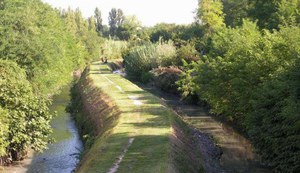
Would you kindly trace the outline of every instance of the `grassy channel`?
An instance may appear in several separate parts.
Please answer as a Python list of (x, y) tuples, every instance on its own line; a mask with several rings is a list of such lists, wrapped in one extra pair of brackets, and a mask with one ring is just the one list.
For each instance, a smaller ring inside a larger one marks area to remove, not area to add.
[[(106, 104), (111, 107), (117, 107), (119, 113), (118, 118), (114, 118), (114, 124), (112, 128), (102, 133), (96, 133), (94, 143), (84, 156), (76, 172), (89, 172), (106, 173), (111, 169), (122, 154), (124, 154), (124, 157), (118, 166), (117, 173), (140, 172), (147, 173), (172, 172), (198, 172), (202, 168), (197, 157), (196, 168), (192, 164), (188, 164), (192, 156), (186, 153), (189, 149), (184, 149), (184, 144), (189, 142), (183, 141), (178, 142), (179, 138), (172, 138), (174, 135), (174, 129), (172, 128), (175, 122), (181, 122), (175, 116), (173, 111), (161, 104), (160, 100), (156, 97), (140, 88), (126, 79), (116, 74), (113, 74), (107, 65), (96, 62), (90, 65), (86, 79), (89, 80), (93, 88), (97, 88), (105, 95), (109, 98)], [(127, 146), (130, 139), (134, 139), (131, 145)], [(94, 118), (90, 121), (97, 121), (100, 119)], [(83, 92), (91, 92), (89, 88)], [(176, 154), (173, 153), (176, 147)], [(126, 153), (123, 152), (126, 148)]]

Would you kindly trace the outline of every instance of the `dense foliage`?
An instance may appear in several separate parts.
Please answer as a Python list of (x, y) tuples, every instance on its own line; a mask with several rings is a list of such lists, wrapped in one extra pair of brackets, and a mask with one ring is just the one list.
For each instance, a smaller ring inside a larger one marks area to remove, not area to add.
[[(220, 5), (221, 1), (204, 0), (199, 2), (198, 16), (205, 28), (205, 42), (206, 55), (201, 57), (200, 61), (185, 64), (185, 71), (179, 83), (181, 92), (186, 96), (197, 94), (199, 98), (206, 101), (211, 107), (212, 112), (234, 123), (248, 135), (266, 163), (272, 167), (277, 172), (300, 172), (300, 156), (300, 128), (299, 92), (300, 88), (299, 75), (300, 43), (299, 12), (295, 9), (299, 8), (299, 1), (246, 1), (224, 0), (224, 6)], [(223, 20), (221, 9), (226, 14), (225, 23), (235, 28), (226, 28), (224, 24), (217, 24)], [(232, 13), (235, 9), (229, 9), (230, 6), (242, 9), (236, 15)], [(257, 20), (256, 23), (245, 19), (241, 21), (240, 17)], [(278, 29), (270, 31), (266, 29)]]
[(4, 155), (8, 152), (14, 160), (19, 158), (18, 153), (26, 149), (26, 147), (31, 147), (39, 152), (46, 147), (51, 129), (49, 122), (52, 116), (49, 113), (47, 105), (48, 105), (48, 101), (35, 95), (29, 82), (26, 78), (25, 70), (21, 69), (16, 63), (4, 60), (0, 60), (0, 102), (1, 118), (3, 125), (1, 128), (1, 134), (0, 139), (1, 149), (0, 147), (1, 154), (0, 156)]
[(170, 42), (162, 43), (156, 43), (158, 44), (149, 43), (141, 45), (136, 46), (130, 49), (124, 57), (126, 71), (129, 76), (145, 82), (147, 82), (150, 77), (148, 72), (151, 70), (160, 66), (164, 66), (165, 67), (171, 65), (176, 57), (176, 49), (174, 45), (173, 46), (173, 42), (169, 41)]
[[(0, 19), (1, 26), (0, 31), (0, 41), (1, 45), (0, 50), (1, 59), (8, 59), (17, 62), (19, 66), (26, 70), (27, 76), (34, 86), (35, 92), (39, 92), (43, 94), (47, 94), (53, 92), (59, 87), (71, 79), (70, 73), (73, 69), (83, 63), (86, 55), (90, 55), (95, 56), (93, 47), (86, 44), (94, 44), (97, 42), (84, 41), (90, 38), (95, 38), (94, 35), (87, 35), (80, 23), (76, 24), (75, 20), (80, 20), (80, 16), (67, 16), (66, 22), (67, 26), (65, 25), (58, 12), (52, 9), (38, 0), (32, 0), (22, 1), (15, 0), (11, 1), (4, 1), (3, 10), (0, 11), (1, 18)], [(85, 40), (80, 42), (74, 37), (79, 35), (80, 40)], [(74, 30), (74, 32), (69, 31)]]
[(122, 57), (123, 53), (127, 50), (128, 44), (126, 41), (118, 41), (110, 39), (108, 39), (104, 41), (104, 42), (101, 46), (100, 50), (101, 56), (101, 58), (106, 58), (110, 60), (113, 60), (122, 59)]
[(50, 122), (52, 117), (49, 113), (48, 107), (51, 103), (48, 98), (52, 95), (58, 92), (61, 87), (71, 81), (73, 71), (82, 67), (86, 63), (99, 56), (100, 41), (96, 31), (95, 22), (93, 18), (87, 20), (83, 18), (79, 10), (74, 11), (70, 9), (62, 12), (53, 9), (39, 0), (1, 0), (0, 5), (0, 107), (0, 160), (2, 156), (16, 160), (22, 157), (21, 153), (28, 148), (32, 148), (37, 151), (42, 151), (50, 140), (49, 135), (51, 133)]

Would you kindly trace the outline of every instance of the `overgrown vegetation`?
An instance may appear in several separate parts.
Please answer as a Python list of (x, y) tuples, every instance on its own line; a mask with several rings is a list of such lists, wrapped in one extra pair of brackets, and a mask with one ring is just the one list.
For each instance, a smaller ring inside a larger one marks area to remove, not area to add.
[(176, 49), (173, 43), (173, 42), (170, 41), (166, 42), (162, 42), (154, 44), (155, 43), (148, 43), (132, 47), (127, 53), (124, 57), (126, 71), (129, 76), (138, 80), (144, 81), (145, 82), (150, 81), (147, 79), (151, 78), (149, 71), (160, 66), (164, 66), (164, 67), (172, 65), (176, 56)]
[[(221, 1), (216, 1), (204, 0), (199, 3), (201, 10), (198, 17), (203, 20), (207, 34), (205, 39), (210, 40), (207, 46), (208, 53), (198, 61), (190, 64), (186, 64), (185, 71), (179, 84), (184, 96), (195, 94), (210, 104), (212, 112), (233, 122), (241, 128), (250, 138), (265, 162), (273, 168), (277, 172), (297, 172), (300, 170), (299, 125), (300, 120), (299, 109), (299, 74), (297, 69), (299, 69), (300, 47), (300, 36), (299, 22), (295, 19), (299, 18), (299, 12), (294, 8), (297, 3), (299, 7), (299, 1), (278, 1), (262, 2), (258, 1), (248, 2), (251, 5), (244, 9), (247, 11), (246, 17), (253, 18), (259, 21), (253, 22), (245, 19), (243, 22), (234, 28), (225, 28), (223, 23), (221, 27), (209, 24), (213, 21), (223, 22), (224, 18), (220, 9), (222, 10)], [(255, 17), (253, 11), (265, 12), (272, 9), (272, 13), (268, 13)], [(293, 20), (285, 20), (280, 22), (279, 18), (293, 18)], [(231, 2), (233, 4), (246, 3), (246, 1), (238, 2)], [(289, 10), (289, 13), (282, 14), (281, 11)], [(286, 3), (292, 5), (287, 8)], [(207, 5), (209, 9), (203, 9)], [(233, 13), (231, 17), (237, 17)], [(227, 18), (227, 22), (233, 20)], [(266, 30), (274, 28), (278, 30)], [(228, 8), (223, 11), (227, 13)], [(265, 7), (265, 11), (260, 9)]]
[(52, 116), (49, 113), (47, 100), (35, 95), (26, 75), (25, 70), (20, 68), (16, 63), (5, 60), (0, 60), (0, 95), (1, 125), (1, 134), (0, 138), (1, 150), (1, 157), (7, 153), (11, 154), (12, 159), (17, 160), (23, 157), (20, 153), (20, 151), (24, 151), (29, 146), (38, 151), (42, 150), (46, 147), (49, 140), (49, 136), (51, 129), (49, 122)]
[[(251, 140), (266, 164), (271, 166), (275, 172), (300, 172), (299, 126), (300, 121), (299, 98), (300, 84), (299, 80), (300, 38), (300, 31), (299, 27), (300, 17), (299, 10), (300, 0), (275, 0), (261, 1), (239, 0), (199, 0), (199, 4), (195, 23), (188, 25), (167, 24), (163, 23), (150, 27), (143, 27), (141, 23), (136, 16), (126, 16), (121, 9), (112, 9), (109, 13), (109, 27), (102, 24), (102, 16), (99, 7), (95, 11), (95, 16), (84, 19), (79, 9), (55, 10), (38, 0), (1, 0), (0, 5), (0, 108), (0, 156), (6, 156), (18, 159), (18, 154), (29, 147), (39, 150), (44, 148), (49, 140), (48, 136), (51, 131), (49, 125), (51, 118), (47, 108), (50, 103), (49, 96), (58, 92), (60, 88), (72, 79), (72, 71), (83, 67), (91, 61), (97, 58), (112, 60), (124, 58), (125, 67), (128, 76), (145, 83), (154, 80), (157, 85), (165, 90), (174, 90), (178, 87), (183, 97), (206, 101), (210, 106), (212, 112), (236, 124)], [(100, 36), (108, 38), (105, 42)], [(176, 83), (181, 73), (181, 79)]]
[(100, 50), (101, 52), (101, 58), (106, 58), (110, 60), (115, 60), (122, 59), (123, 55), (127, 50), (128, 44), (126, 41), (120, 41), (109, 39), (107, 39), (101, 46)]
[(50, 122), (53, 116), (49, 114), (48, 106), (51, 104), (49, 97), (58, 92), (61, 87), (71, 81), (72, 77), (72, 72), (76, 69), (82, 68), (86, 63), (99, 56), (100, 39), (97, 35), (93, 22), (83, 18), (79, 10), (74, 11), (70, 9), (61, 13), (38, 0), (2, 0), (0, 3), (0, 72), (0, 122), (1, 126), (0, 135), (0, 156), (9, 160), (19, 160), (27, 148), (32, 148), (37, 151), (45, 149), (50, 140), (49, 135), (51, 133)]
[[(237, 125), (252, 141), (266, 164), (272, 167), (276, 172), (299, 172), (300, 153), (299, 142), (299, 127), (300, 117), (298, 92), (299, 88), (298, 75), (300, 39), (299, 34), (299, 9), (300, 2), (296, 0), (264, 1), (244, 1), (200, 0), (197, 15), (198, 23), (187, 27), (183, 27), (172, 24), (160, 24), (146, 30), (152, 43), (140, 44), (130, 48), (124, 59), (126, 71), (129, 76), (146, 83), (155, 77), (159, 87), (164, 89), (174, 87), (172, 80), (179, 79), (170, 74), (166, 75), (165, 71), (171, 71), (167, 67), (171, 65), (179, 66), (183, 73), (177, 84), (184, 97), (192, 98), (196, 96), (210, 105), (212, 112), (227, 119)], [(157, 45), (164, 44), (161, 39), (173, 41), (172, 49), (165, 47), (161, 49)], [(196, 26), (199, 30), (192, 30)]]

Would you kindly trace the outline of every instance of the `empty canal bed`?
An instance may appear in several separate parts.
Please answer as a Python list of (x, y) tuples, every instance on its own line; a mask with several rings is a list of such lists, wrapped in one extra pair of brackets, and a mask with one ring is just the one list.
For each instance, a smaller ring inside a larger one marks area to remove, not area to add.
[(119, 75), (113, 74), (106, 64), (96, 62), (86, 69), (76, 87), (73, 106), (78, 109), (77, 113), (75, 116), (82, 132), (90, 146), (86, 151), (77, 170), (80, 173), (147, 173), (160, 173), (173, 172), (184, 173), (203, 172), (200, 161), (200, 157), (195, 154), (196, 153), (188, 138), (188, 130), (182, 126), (173, 111), (161, 104), (160, 100)]

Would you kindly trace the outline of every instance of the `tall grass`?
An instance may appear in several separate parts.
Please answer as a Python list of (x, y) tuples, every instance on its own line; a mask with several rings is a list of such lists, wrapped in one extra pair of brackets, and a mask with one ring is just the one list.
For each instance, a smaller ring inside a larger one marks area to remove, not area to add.
[(125, 62), (125, 67), (127, 74), (131, 77), (133, 77), (139, 80), (151, 70), (158, 67), (162, 66), (164, 67), (172, 65), (173, 61), (175, 60), (176, 54), (176, 49), (172, 42), (167, 42), (165, 43), (159, 43), (157, 44), (149, 43), (131, 48), (127, 53), (124, 58)]
[(128, 44), (126, 41), (117, 41), (109, 39), (105, 41), (101, 47), (100, 52), (100, 54), (102, 58), (107, 58), (109, 60), (122, 59), (122, 54), (127, 50)]
[(157, 44), (156, 49), (156, 51), (158, 55), (157, 63), (158, 61), (159, 66), (163, 66), (164, 67), (169, 66), (174, 64), (174, 62), (176, 55), (176, 48), (171, 40), (170, 41), (163, 43), (161, 43)]

